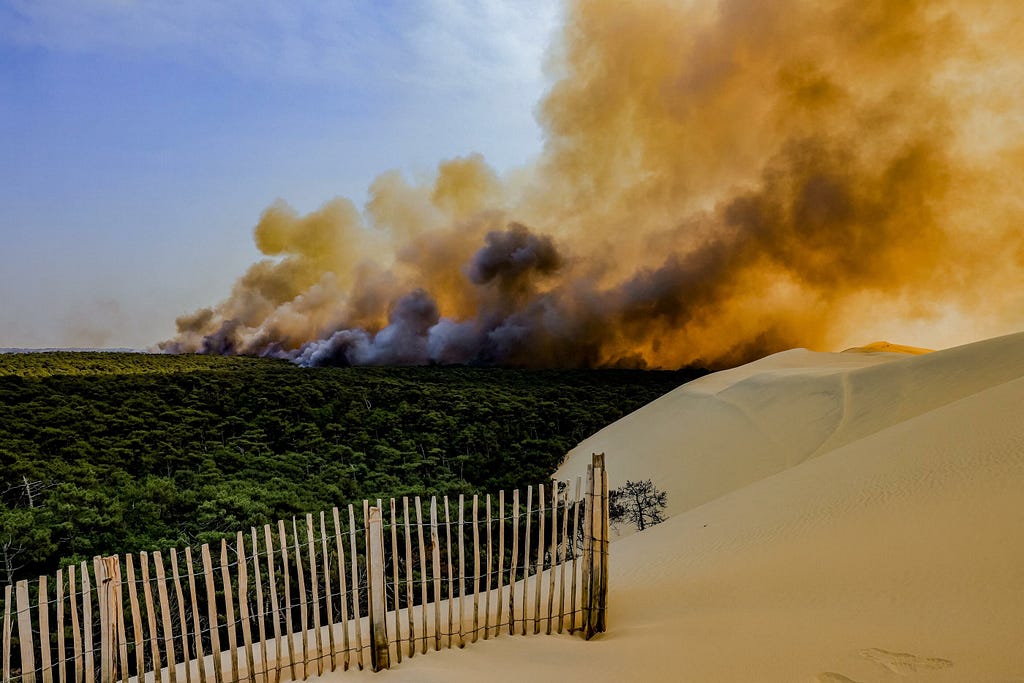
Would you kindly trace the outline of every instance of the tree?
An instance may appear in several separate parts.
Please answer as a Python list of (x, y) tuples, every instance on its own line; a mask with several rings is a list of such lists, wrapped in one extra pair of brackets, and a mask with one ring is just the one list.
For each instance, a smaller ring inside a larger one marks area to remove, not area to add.
[(46, 559), (48, 555), (56, 550), (56, 544), (52, 541), (49, 520), (49, 511), (41, 507), (27, 508), (9, 508), (0, 502), (0, 583), (12, 584), (22, 576), (22, 569)]
[(651, 479), (641, 481), (633, 481), (627, 480), (623, 486), (609, 491), (609, 514), (610, 522), (614, 525), (624, 522), (632, 523), (639, 530), (643, 530), (650, 526), (664, 521), (663, 512), (667, 504), (667, 492), (659, 491), (653, 484)]

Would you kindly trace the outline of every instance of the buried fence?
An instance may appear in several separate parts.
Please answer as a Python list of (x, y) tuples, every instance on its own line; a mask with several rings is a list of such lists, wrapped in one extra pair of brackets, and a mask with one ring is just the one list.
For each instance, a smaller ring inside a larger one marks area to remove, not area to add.
[(555, 482), (505, 494), (423, 500), (416, 497), (339, 510), (237, 533), (233, 544), (222, 539), (219, 549), (209, 547), (100, 558), (4, 588), (2, 615), (2, 683), (106, 683), (151, 680), (157, 683), (229, 683), (243, 680), (266, 683), (303, 679), (352, 666), (385, 669), (407, 657), (499, 636), (569, 630), (589, 637), (605, 630), (607, 595), (608, 495), (603, 453), (588, 466), (586, 487)]

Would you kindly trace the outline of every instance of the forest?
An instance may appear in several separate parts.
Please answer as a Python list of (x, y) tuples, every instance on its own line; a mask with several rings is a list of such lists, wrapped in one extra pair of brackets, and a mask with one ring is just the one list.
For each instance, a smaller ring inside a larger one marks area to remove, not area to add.
[(599, 370), (524, 370), (480, 367), (302, 368), (283, 361), (256, 358), (87, 352), (0, 354), (0, 583), (31, 577), (92, 556), (202, 544), (276, 520), (365, 499), (497, 492), (546, 481), (575, 444), (611, 422), (705, 372), (698, 369), (671, 371)]

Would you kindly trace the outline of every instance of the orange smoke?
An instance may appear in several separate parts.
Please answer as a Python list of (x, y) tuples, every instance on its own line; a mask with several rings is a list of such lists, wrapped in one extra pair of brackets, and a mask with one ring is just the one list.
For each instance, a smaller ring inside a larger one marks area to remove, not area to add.
[(178, 336), (160, 346), (166, 350), (276, 355), (306, 364), (491, 363), (537, 366), (676, 367), (694, 362), (720, 367), (793, 346), (828, 347), (875, 319), (925, 321), (947, 315), (1024, 324), (1024, 243), (1021, 164), (1024, 159), (1024, 48), (1018, 39), (1024, 14), (1013, 2), (817, 1), (623, 2), (596, 0), (573, 4), (561, 42), (551, 52), (558, 79), (538, 110), (547, 135), (544, 152), (533, 168), (502, 179), (477, 155), (442, 162), (430, 183), (414, 185), (394, 171), (376, 178), (363, 211), (340, 199), (302, 217), (282, 203), (267, 208), (255, 229), (256, 245), (268, 258), (253, 265), (221, 304), (178, 319)]

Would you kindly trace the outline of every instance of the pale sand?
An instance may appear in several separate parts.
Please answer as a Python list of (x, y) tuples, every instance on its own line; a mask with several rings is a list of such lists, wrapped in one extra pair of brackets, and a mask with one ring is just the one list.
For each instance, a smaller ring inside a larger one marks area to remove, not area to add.
[(671, 519), (643, 533), (623, 537), (611, 544), (609, 632), (589, 642), (567, 636), (506, 637), (407, 660), (387, 674), (348, 673), (343, 676), (406, 681), (814, 681), (838, 683), (845, 681), (1024, 681), (1024, 333), (924, 355), (789, 351), (690, 383), (601, 431), (574, 450), (559, 474), (576, 476), (594, 451), (605, 451), (611, 485), (648, 477), (669, 493)]

